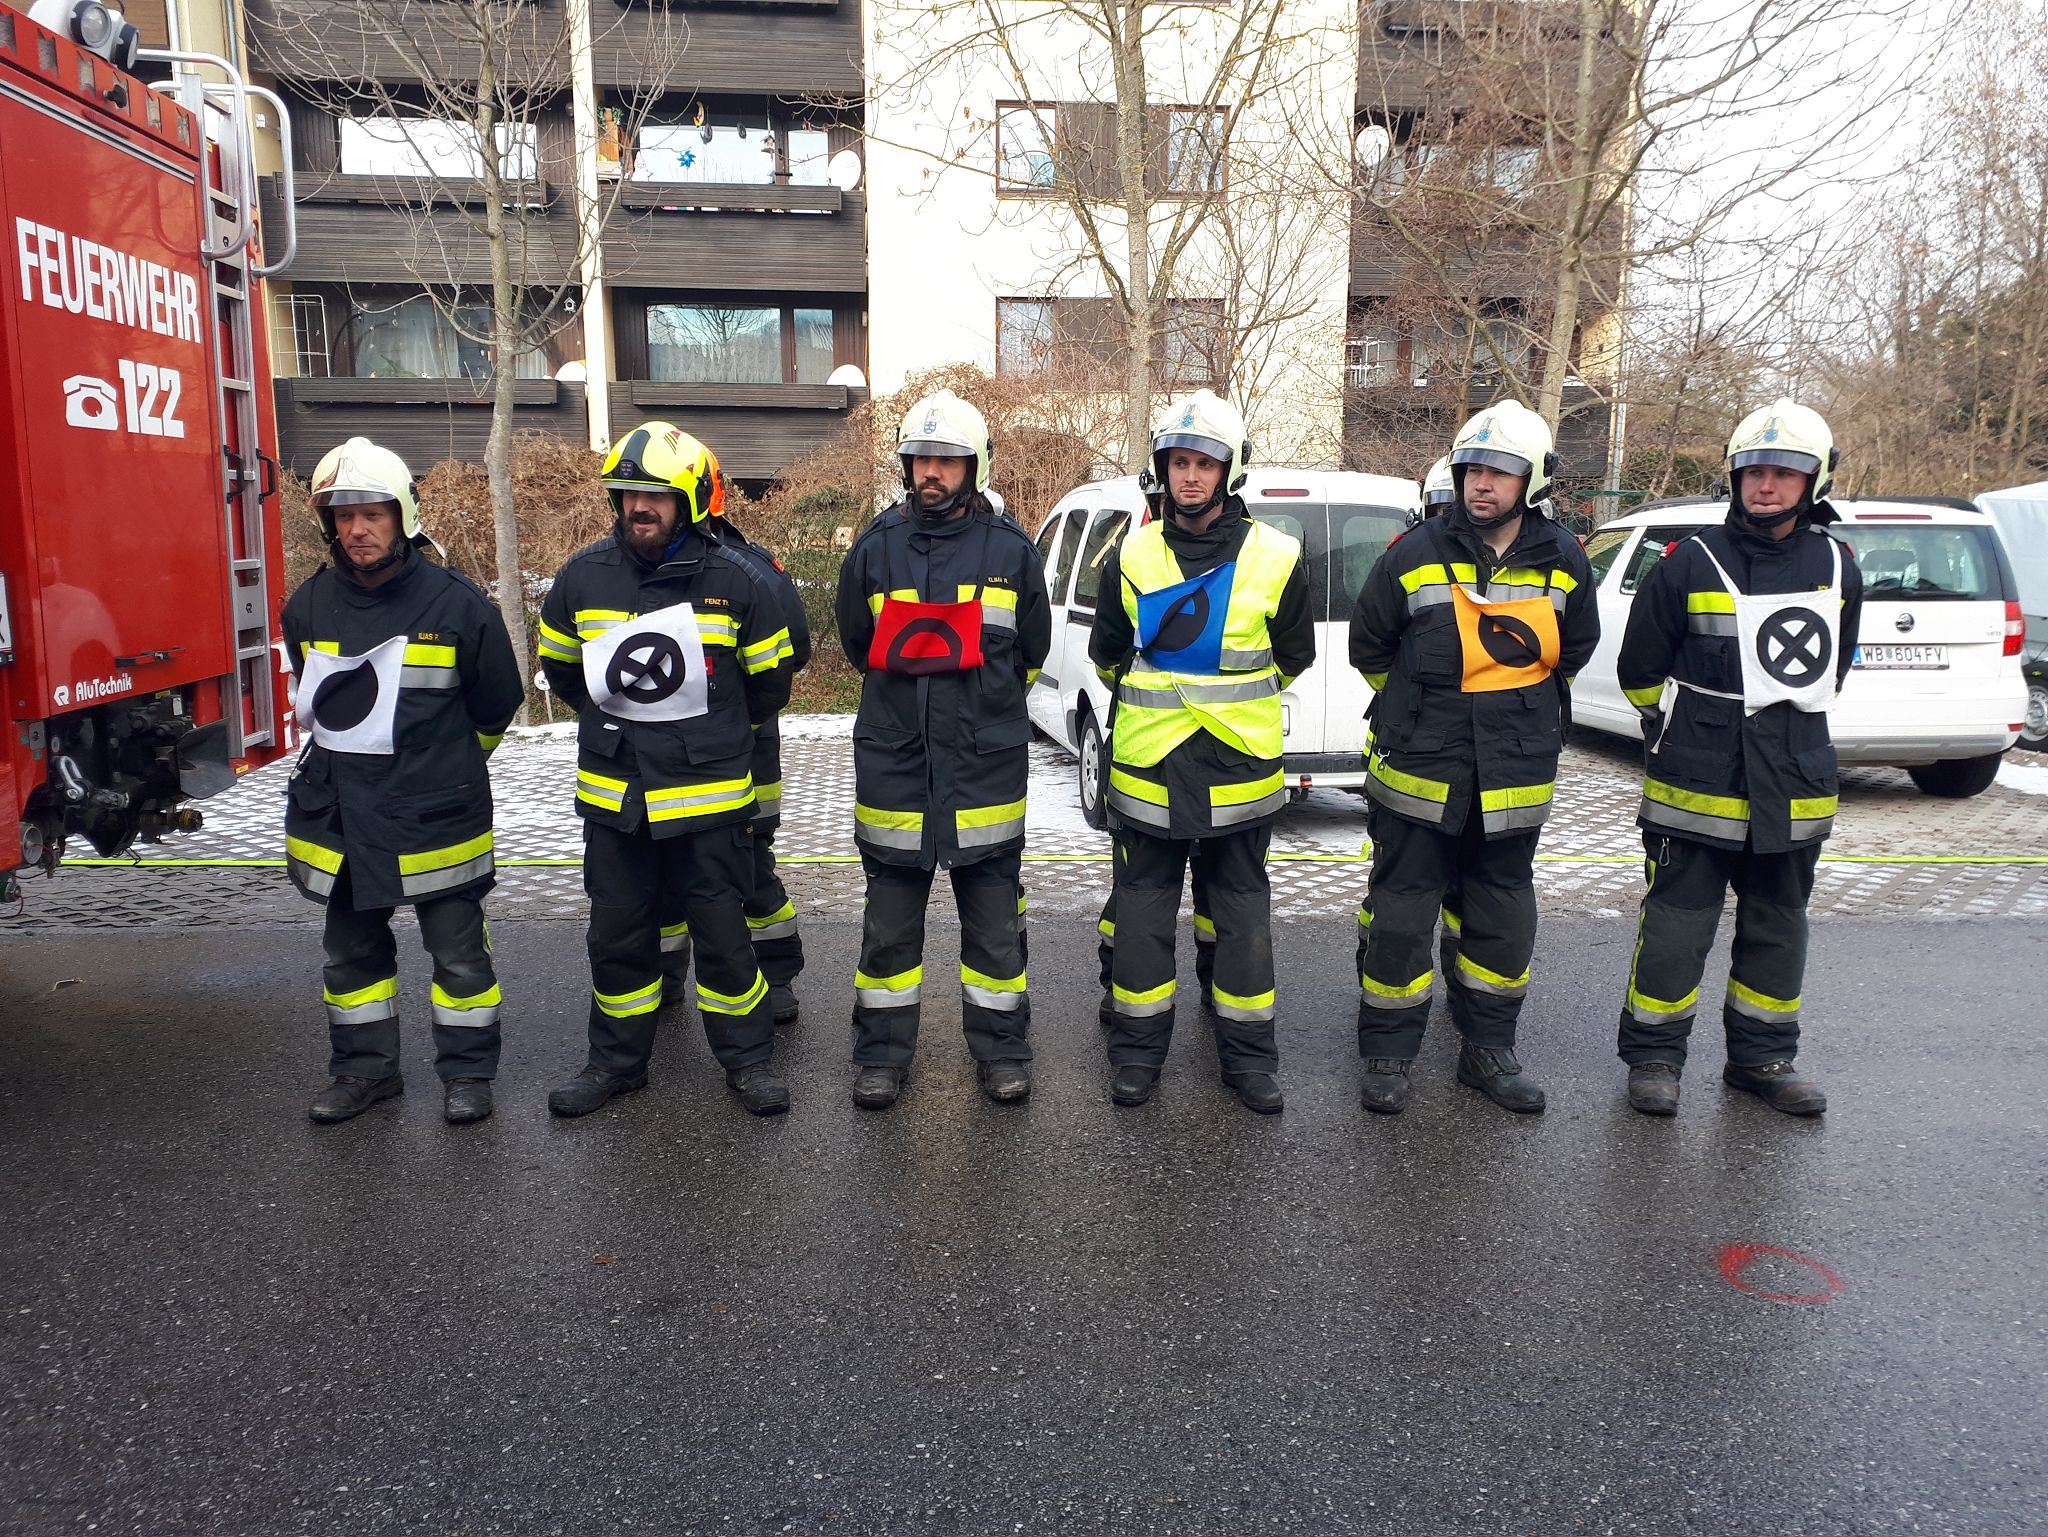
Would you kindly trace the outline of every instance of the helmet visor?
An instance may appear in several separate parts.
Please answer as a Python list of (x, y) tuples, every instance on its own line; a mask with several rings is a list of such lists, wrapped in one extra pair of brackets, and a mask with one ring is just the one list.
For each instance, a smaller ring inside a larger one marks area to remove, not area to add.
[(387, 504), (397, 507), (400, 503), (398, 493), (384, 488), (353, 488), (332, 487), (313, 493), (312, 504), (317, 508)]
[(640, 490), (676, 493), (677, 488), (671, 481), (651, 475), (634, 467), (622, 467), (611, 474), (602, 477), (601, 482), (604, 487), (611, 490)]
[(1423, 502), (1425, 506), (1432, 506), (1450, 503), (1455, 500), (1455, 491), (1448, 489), (1430, 489), (1423, 494)]
[(1202, 433), (1191, 431), (1176, 431), (1159, 434), (1153, 444), (1155, 455), (1176, 448), (1191, 449), (1227, 465), (1232, 457), (1231, 447), (1220, 440)]
[(1731, 456), (1730, 465), (1735, 470), (1758, 466), (1775, 466), (1808, 475), (1817, 475), (1821, 466), (1819, 456), (1787, 448), (1772, 446), (1741, 451)]
[(899, 455), (904, 457), (975, 458), (975, 450), (955, 442), (928, 440), (906, 440), (899, 444)]
[(1498, 450), (1470, 446), (1454, 450), (1450, 457), (1453, 466), (1483, 466), (1526, 479), (1532, 474), (1532, 463), (1522, 456)]

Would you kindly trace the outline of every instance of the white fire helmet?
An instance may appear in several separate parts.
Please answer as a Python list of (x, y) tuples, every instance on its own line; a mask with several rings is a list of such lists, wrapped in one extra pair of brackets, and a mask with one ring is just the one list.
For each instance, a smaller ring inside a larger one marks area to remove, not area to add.
[(993, 444), (985, 418), (977, 408), (948, 390), (942, 390), (913, 404), (899, 429), (897, 447), (906, 489), (915, 490), (911, 460), (917, 457), (955, 457), (972, 459), (975, 463), (969, 481), (969, 490), (984, 493), (989, 485)]
[(1787, 398), (1782, 398), (1744, 418), (1733, 432), (1727, 446), (1727, 461), (1731, 476), (1731, 492), (1740, 506), (1739, 487), (1734, 473), (1746, 467), (1765, 465), (1787, 468), (1813, 478), (1807, 500), (1813, 504), (1823, 500), (1831, 489), (1838, 456), (1828, 424), (1818, 413)]
[(1422, 502), (1425, 510), (1439, 508), (1456, 501), (1457, 492), (1448, 455), (1438, 458), (1430, 468), (1422, 484)]
[(1556, 467), (1553, 433), (1539, 413), (1514, 401), (1499, 401), (1471, 417), (1457, 433), (1449, 458), (1460, 502), (1464, 501), (1462, 467), (1477, 464), (1526, 478), (1521, 506), (1532, 509), (1547, 496)]
[(399, 509), (402, 536), (412, 545), (431, 545), (420, 526), (416, 484), (405, 462), (396, 454), (363, 437), (352, 437), (331, 450), (318, 462), (311, 483), (311, 498), (324, 537), (331, 542), (334, 537), (333, 507), (391, 502)]
[(1152, 438), (1152, 473), (1161, 486), (1167, 485), (1166, 454), (1173, 448), (1187, 448), (1203, 453), (1227, 466), (1220, 490), (1225, 495), (1238, 493), (1246, 481), (1251, 451), (1243, 416), (1235, 407), (1209, 390), (1203, 389), (1172, 401), (1155, 421)]

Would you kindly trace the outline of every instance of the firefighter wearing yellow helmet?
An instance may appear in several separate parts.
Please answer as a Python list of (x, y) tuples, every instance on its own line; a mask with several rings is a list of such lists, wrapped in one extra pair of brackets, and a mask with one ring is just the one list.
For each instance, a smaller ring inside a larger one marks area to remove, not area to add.
[(1619, 1054), (1629, 1066), (1628, 1100), (1647, 1115), (1673, 1114), (1708, 953), (1730, 888), (1737, 898), (1736, 923), (1722, 1012), (1726, 1041), (1724, 1081), (1791, 1115), (1817, 1115), (1826, 1109), (1824, 1091), (1796, 1068), (1807, 944), (1807, 907), (1822, 845), (1831, 831), (1839, 791), (1827, 709), (1847, 676), (1858, 638), (1863, 586), (1853, 553), (1824, 529), (1839, 517), (1827, 500), (1837, 462), (1832, 433), (1817, 412), (1783, 398), (1743, 419), (1728, 442), (1729, 504), (1722, 523), (1675, 544), (1644, 581), (1633, 603), (1618, 658), (1618, 682), (1642, 714), (1648, 755), (1640, 810), (1649, 878), (1620, 1019)]
[[(805, 962), (795, 905), (778, 872), (774, 852), (784, 795), (778, 716), (754, 727), (751, 768), (755, 795), (752, 848), (752, 880), (743, 908), (756, 959), (769, 987), (768, 1003), (772, 1020), (779, 1025), (794, 1022), (800, 1009), (793, 985)], [(749, 540), (728, 515), (728, 483), (723, 469), (711, 455), (713, 485), (704, 531), (746, 567), (766, 596), (780, 606), (791, 640), (790, 673), (795, 674), (807, 666), (811, 655), (811, 637), (801, 597), (779, 560), (767, 549)], [(681, 1001), (692, 954), (685, 892), (664, 892), (660, 929), (665, 983), (664, 1003)]]
[(1445, 984), (1461, 1045), (1456, 1077), (1512, 1112), (1540, 1112), (1546, 1097), (1515, 1055), (1517, 1022), (1529, 986), (1537, 917), (1532, 874), (1539, 832), (1550, 811), (1571, 679), (1596, 648), (1598, 620), (1588, 563), (1579, 543), (1546, 515), (1556, 460), (1550, 428), (1535, 411), (1504, 401), (1475, 414), (1457, 433), (1448, 459), (1455, 495), (1449, 508), (1396, 539), (1375, 565), (1358, 596), (1351, 621), (1350, 658), (1372, 687), (1367, 785), (1373, 862), (1360, 917), (1358, 1045), (1365, 1064), (1361, 1102), (1374, 1113), (1397, 1114), (1409, 1104), (1409, 1066), (1419, 1050), (1434, 990), (1430, 942), (1448, 893), (1456, 891), (1458, 929)]
[(1250, 517), (1243, 497), (1250, 452), (1243, 416), (1229, 403), (1203, 389), (1171, 403), (1154, 426), (1151, 469), (1161, 515), (1133, 532), (1104, 562), (1089, 656), (1114, 693), (1106, 802), (1116, 842), (1112, 898), (1101, 925), (1111, 962), (1106, 1014), (1113, 1102), (1136, 1106), (1152, 1098), (1169, 1047), (1177, 987), (1175, 951), (1182, 884), (1191, 862), (1197, 874), (1199, 917), (1214, 926), (1213, 971), (1207, 987), (1223, 1081), (1255, 1112), (1282, 1110), (1275, 1031), (1276, 995), (1265, 862), (1272, 824), (1287, 800), (1281, 753), (1283, 694), (1314, 661), (1314, 619), (1300, 541)]
[(341, 1122), (402, 1091), (393, 910), (411, 904), (433, 964), (431, 1009), (437, 1073), (444, 1083), (444, 1117), (454, 1124), (488, 1117), (500, 1047), (500, 988), (491, 962), (482, 903), (493, 882), (492, 808), (487, 759), (522, 701), (518, 665), (499, 612), (471, 580), (428, 559), (412, 475), (396, 453), (354, 437), (323, 456), (311, 481), (312, 502), (330, 557), (287, 601), (282, 620), (299, 728), (310, 741), (289, 782), (285, 819), (288, 872), (301, 893), (325, 906), (323, 992), (329, 1028), (332, 1082), (311, 1103), (315, 1122)]
[(581, 1116), (645, 1085), (663, 990), (662, 893), (679, 893), (695, 954), (699, 1014), (715, 1056), (746, 1111), (765, 1116), (788, 1109), (788, 1088), (775, 1068), (768, 987), (751, 945), (743, 906), (753, 883), (753, 733), (788, 701), (793, 645), (781, 604), (705, 526), (716, 485), (714, 461), (702, 443), (670, 423), (656, 421), (628, 432), (608, 454), (601, 475), (617, 517), (612, 533), (572, 555), (552, 581), (540, 615), (539, 652), (550, 686), (579, 713), (576, 803), (585, 831), (584, 884), (591, 903), (587, 945), (592, 981), (586, 1067), (548, 1097), (556, 1115)]
[(1025, 530), (987, 501), (993, 443), (983, 416), (971, 404), (943, 389), (911, 406), (896, 439), (905, 495), (862, 530), (842, 565), (835, 604), (840, 639), (863, 684), (854, 728), (855, 834), (866, 878), (862, 941), (855, 981), (854, 1102), (878, 1111), (896, 1103), (913, 1059), (921, 1013), (925, 916), (936, 870), (949, 869), (961, 923), (960, 993), (962, 1025), (983, 1093), (998, 1103), (1021, 1102), (1030, 1092), (1029, 1000), (1020, 921), (1030, 727), (1025, 694), (1049, 650), (1052, 620), (1040, 558)]

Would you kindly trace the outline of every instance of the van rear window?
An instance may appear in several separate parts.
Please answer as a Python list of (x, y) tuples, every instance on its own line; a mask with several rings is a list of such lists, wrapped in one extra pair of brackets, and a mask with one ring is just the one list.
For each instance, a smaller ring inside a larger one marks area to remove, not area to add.
[(1327, 619), (1348, 624), (1358, 595), (1377, 560), (1407, 526), (1407, 512), (1403, 509), (1379, 505), (1333, 504), (1330, 508), (1331, 525), (1334, 532), (1331, 555), (1332, 579)]
[(1866, 596), (1948, 601), (2004, 601), (2003, 580), (1988, 529), (1953, 525), (1842, 521), (1829, 526), (1829, 532), (1842, 539), (1855, 553)]

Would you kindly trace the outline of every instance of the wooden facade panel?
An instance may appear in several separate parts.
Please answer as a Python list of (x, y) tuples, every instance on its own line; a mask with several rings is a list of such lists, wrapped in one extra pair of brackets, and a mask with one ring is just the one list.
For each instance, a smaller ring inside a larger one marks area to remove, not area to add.
[(845, 212), (835, 215), (617, 211), (605, 229), (607, 277), (620, 286), (747, 292), (842, 294), (866, 290), (865, 199), (861, 193), (845, 194)]
[(594, 40), (593, 65), (598, 87), (643, 87), (656, 83), (683, 97), (701, 91), (723, 94), (763, 93), (791, 100), (820, 97), (859, 100), (865, 90), (860, 0), (842, 0), (831, 8), (736, 7), (715, 9), (692, 4), (683, 10), (688, 27), (687, 48), (665, 82), (646, 82), (643, 56), (630, 27), (610, 27)]
[[(356, 381), (279, 380), (274, 384), (282, 461), (299, 475), (310, 475), (322, 455), (337, 443), (353, 435), (367, 436), (398, 453), (417, 477), (435, 464), (451, 458), (480, 463), (490, 424), (490, 403), (428, 405), (310, 399), (305, 395), (309, 386)], [(546, 431), (577, 443), (587, 441), (587, 408), (582, 384), (546, 382), (557, 391), (554, 405), (521, 406), (515, 413), (515, 428)]]
[[(743, 481), (777, 478), (796, 460), (827, 442), (845, 427), (846, 411), (717, 406), (642, 406), (627, 398), (628, 389), (614, 390), (610, 420), (615, 440), (646, 419), (671, 419), (711, 448), (728, 474)], [(849, 392), (853, 404), (865, 399), (863, 391)]]
[[(296, 209), (300, 249), (288, 276), (296, 282), (474, 285), (487, 283), (490, 277), (487, 245), (462, 211), (451, 209), (424, 210), (361, 202), (333, 203), (301, 201)], [(525, 243), (515, 276), (528, 285), (562, 282), (573, 266), (576, 244), (574, 222), (559, 211), (528, 220), (525, 226)], [(279, 178), (263, 177), (261, 214), (268, 228), (280, 228), (283, 212)]]

